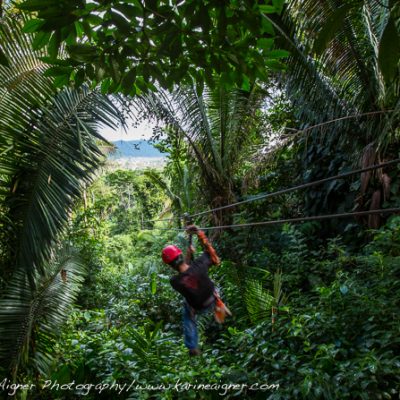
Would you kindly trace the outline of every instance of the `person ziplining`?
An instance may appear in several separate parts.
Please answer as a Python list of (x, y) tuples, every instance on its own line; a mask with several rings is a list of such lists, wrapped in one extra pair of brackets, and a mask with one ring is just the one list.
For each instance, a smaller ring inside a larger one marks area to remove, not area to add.
[(204, 250), (203, 254), (199, 257), (193, 260), (194, 249), (190, 242), (185, 259), (181, 250), (176, 245), (168, 245), (162, 251), (162, 261), (172, 267), (178, 274), (174, 275), (170, 280), (171, 286), (184, 297), (183, 314), (183, 323), (184, 341), (185, 345), (189, 350), (189, 355), (193, 356), (201, 354), (198, 345), (198, 331), (196, 318), (197, 314), (201, 314), (213, 310), (215, 319), (218, 323), (222, 323), (227, 315), (231, 315), (230, 311), (221, 300), (213, 282), (208, 275), (208, 271), (212, 264), (216, 266), (220, 264), (219, 258), (203, 231), (199, 230), (194, 224), (186, 228), (188, 235), (196, 234)]

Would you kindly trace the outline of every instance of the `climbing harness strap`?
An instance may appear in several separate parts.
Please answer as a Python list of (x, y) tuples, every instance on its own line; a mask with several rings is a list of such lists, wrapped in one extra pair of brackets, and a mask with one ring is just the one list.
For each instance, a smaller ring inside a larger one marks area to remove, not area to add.
[(214, 293), (215, 299), (215, 304), (214, 315), (215, 321), (221, 325), (224, 321), (227, 315), (232, 316), (232, 314), (228, 308), (223, 302), (219, 296), (219, 295), (216, 290)]

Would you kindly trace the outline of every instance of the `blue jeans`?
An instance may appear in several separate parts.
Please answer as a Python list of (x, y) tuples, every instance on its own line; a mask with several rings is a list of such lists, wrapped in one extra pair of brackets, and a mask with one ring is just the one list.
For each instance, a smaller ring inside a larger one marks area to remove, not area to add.
[(193, 349), (198, 348), (198, 331), (196, 317), (197, 314), (203, 314), (214, 309), (215, 302), (211, 303), (211, 305), (206, 308), (200, 310), (196, 310), (189, 306), (187, 302), (184, 300), (183, 313), (183, 322), (184, 340), (185, 346), (189, 349)]

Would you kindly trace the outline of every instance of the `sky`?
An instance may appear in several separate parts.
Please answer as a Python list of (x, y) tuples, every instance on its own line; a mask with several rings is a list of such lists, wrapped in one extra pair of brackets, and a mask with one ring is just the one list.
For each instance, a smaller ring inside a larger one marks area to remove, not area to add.
[(132, 128), (133, 120), (127, 120), (127, 128), (126, 132), (121, 128), (114, 130), (108, 127), (100, 127), (100, 134), (108, 140), (110, 141), (129, 140), (138, 140), (142, 139), (144, 140), (149, 139), (152, 135), (152, 125), (147, 121), (140, 124), (137, 128)]

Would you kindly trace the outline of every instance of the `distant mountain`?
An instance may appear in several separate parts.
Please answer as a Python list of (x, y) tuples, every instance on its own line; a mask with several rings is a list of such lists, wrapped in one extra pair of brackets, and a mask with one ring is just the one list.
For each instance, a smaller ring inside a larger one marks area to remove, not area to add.
[(145, 140), (133, 140), (127, 141), (119, 140), (111, 142), (116, 146), (116, 151), (108, 156), (112, 159), (129, 158), (135, 158), (140, 157), (142, 158), (165, 157), (165, 155), (155, 148)]

